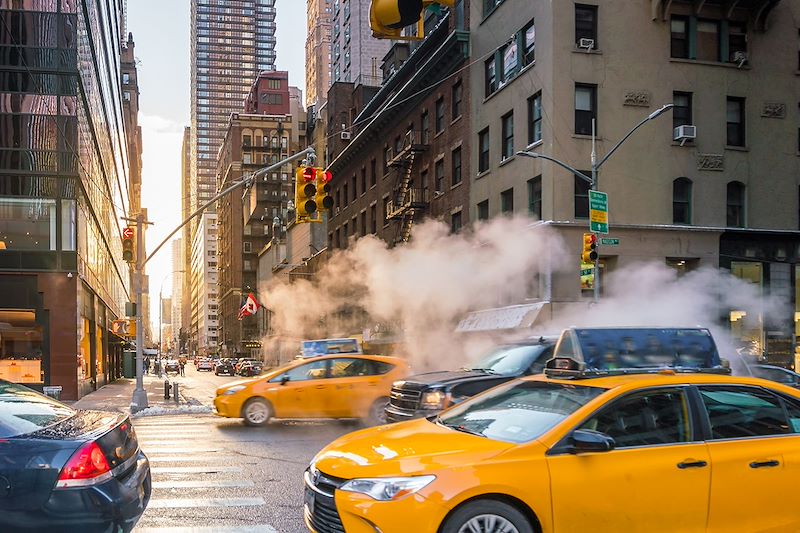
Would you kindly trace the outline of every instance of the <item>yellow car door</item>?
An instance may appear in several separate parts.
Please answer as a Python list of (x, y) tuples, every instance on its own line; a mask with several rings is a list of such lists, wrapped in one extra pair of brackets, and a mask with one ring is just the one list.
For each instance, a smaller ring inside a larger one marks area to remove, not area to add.
[(326, 398), (328, 359), (316, 359), (292, 368), (272, 380), (280, 385), (273, 391), (275, 414), (276, 418), (305, 418), (324, 417), (328, 416), (328, 408), (325, 403)]
[(744, 386), (704, 386), (699, 389), (708, 417), (712, 439), (708, 440), (712, 467), (710, 508), (708, 533), (800, 532), (800, 512), (797, 507), (796, 492), (800, 474), (800, 402), (788, 397), (783, 397), (758, 387)]
[[(705, 532), (709, 497), (711, 469), (707, 445), (695, 437), (686, 390), (680, 388), (660, 388), (632, 393), (614, 400), (583, 423), (549, 451), (547, 459), (550, 471), (554, 532), (559, 533), (590, 532), (597, 533), (675, 533)], [(613, 438), (614, 448), (608, 451), (587, 452), (593, 439), (607, 441), (608, 436)]]
[(342, 418), (361, 417), (365, 415), (371, 403), (375, 398), (377, 393), (372, 391), (380, 381), (380, 377), (373, 374), (371, 360), (361, 358), (336, 358), (331, 360), (330, 385), (328, 391), (332, 416)]

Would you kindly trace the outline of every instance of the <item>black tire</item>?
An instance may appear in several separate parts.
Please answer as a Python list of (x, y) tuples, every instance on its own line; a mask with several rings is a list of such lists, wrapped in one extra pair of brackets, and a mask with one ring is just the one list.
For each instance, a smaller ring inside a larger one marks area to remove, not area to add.
[(253, 427), (266, 426), (272, 417), (273, 411), (269, 402), (261, 398), (251, 398), (243, 405), (241, 414), (245, 425)]
[[(495, 531), (506, 531), (512, 533), (515, 529), (508, 529), (508, 525), (516, 529), (516, 533), (535, 533), (535, 530), (523, 513), (516, 508), (504, 502), (493, 500), (478, 500), (466, 504), (456, 510), (446, 520), (441, 530), (442, 533), (461, 533), (472, 530), (469, 525), (471, 521), (476, 530), (491, 533)], [(496, 526), (492, 529), (486, 529), (486, 520), (494, 520)], [(507, 528), (502, 530), (501, 524)]]
[(388, 396), (376, 399), (371, 406), (366, 418), (363, 419), (362, 423), (367, 426), (383, 425), (388, 423), (386, 418), (385, 409), (389, 402)]

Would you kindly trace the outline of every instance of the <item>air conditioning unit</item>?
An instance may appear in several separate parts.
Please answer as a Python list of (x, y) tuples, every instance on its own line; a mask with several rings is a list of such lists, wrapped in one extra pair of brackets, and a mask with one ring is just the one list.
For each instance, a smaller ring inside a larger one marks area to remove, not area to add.
[(341, 140), (348, 140), (348, 142), (351, 138), (351, 133), (348, 131), (342, 131), (341, 130), (340, 135)]
[(732, 61), (737, 64), (737, 67), (740, 68), (748, 61), (748, 57), (746, 52), (741, 51), (737, 51), (733, 53)]
[(675, 128), (673, 132), (673, 140), (681, 142), (682, 146), (686, 141), (696, 139), (696, 126), (692, 125), (682, 125)]
[(584, 49), (589, 50), (594, 49), (594, 46), (595, 42), (593, 39), (585, 38), (580, 38), (579, 41), (578, 46), (580, 49)]

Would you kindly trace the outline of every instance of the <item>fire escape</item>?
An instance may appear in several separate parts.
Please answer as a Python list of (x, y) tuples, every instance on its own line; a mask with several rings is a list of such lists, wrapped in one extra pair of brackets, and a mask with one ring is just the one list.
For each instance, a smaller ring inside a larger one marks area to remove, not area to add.
[(400, 150), (395, 155), (391, 151), (387, 154), (388, 166), (396, 170), (396, 177), (392, 193), (387, 203), (386, 214), (387, 219), (399, 222), (392, 245), (408, 242), (417, 214), (423, 213), (428, 206), (424, 184), (420, 184), (416, 187), (412, 187), (414, 164), (418, 155), (427, 150), (428, 146), (422, 138), (421, 132), (410, 130), (404, 136)]

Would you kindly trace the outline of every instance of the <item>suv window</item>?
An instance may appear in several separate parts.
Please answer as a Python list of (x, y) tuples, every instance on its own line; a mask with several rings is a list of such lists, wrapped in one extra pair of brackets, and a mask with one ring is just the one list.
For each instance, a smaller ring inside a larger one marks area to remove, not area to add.
[(13, 437), (37, 431), (71, 417), (75, 414), (74, 410), (60, 403), (21, 385), (0, 381), (0, 439)]
[(588, 429), (602, 432), (614, 438), (617, 448), (646, 446), (687, 442), (692, 441), (691, 426), (686, 414), (688, 410), (687, 399), (681, 390), (660, 390), (634, 394), (617, 400), (582, 425), (579, 429)]
[(780, 383), (791, 385), (796, 385), (798, 382), (796, 375), (789, 371), (779, 368), (772, 368), (764, 366), (754, 366), (750, 368), (754, 377), (758, 377)]
[(538, 363), (543, 352), (551, 347), (540, 345), (511, 345), (509, 346), (501, 346), (490, 353), (483, 358), (472, 367), (473, 370), (481, 370), (492, 374), (507, 375), (511, 376), (529, 372), (531, 373), (541, 373), (541, 369), (535, 372), (533, 371), (533, 367)]
[(786, 414), (779, 398), (764, 390), (753, 387), (719, 386), (707, 386), (698, 388), (707, 411), (712, 431), (712, 439), (728, 439), (786, 434), (792, 433)]

